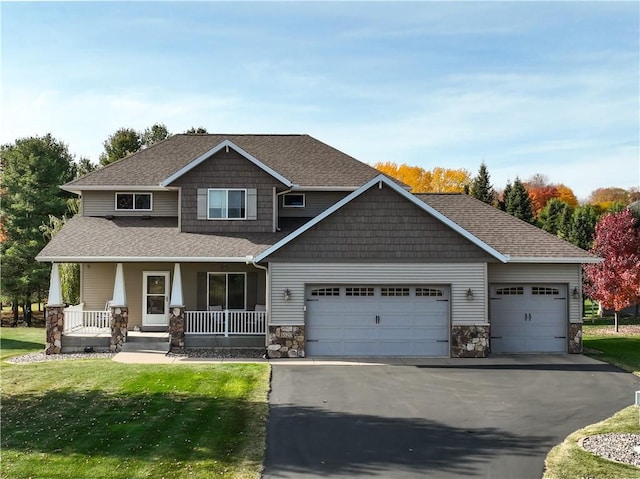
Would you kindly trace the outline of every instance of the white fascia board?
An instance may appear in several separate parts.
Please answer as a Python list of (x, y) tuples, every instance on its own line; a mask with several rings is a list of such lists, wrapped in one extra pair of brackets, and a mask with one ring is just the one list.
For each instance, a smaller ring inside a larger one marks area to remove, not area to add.
[(292, 191), (317, 192), (349, 192), (357, 190), (360, 186), (335, 187), (327, 186), (305, 186), (295, 185), (292, 189)]
[(510, 256), (508, 263), (545, 263), (568, 264), (594, 264), (601, 263), (605, 259), (598, 257), (589, 256), (581, 257), (518, 257)]
[(63, 185), (59, 187), (65, 191), (80, 194), (84, 191), (161, 191), (168, 191), (176, 188), (170, 188), (157, 185), (139, 185), (135, 186), (129, 185), (95, 185), (79, 186), (73, 185), (71, 186)]
[(409, 201), (434, 217), (503, 263), (507, 263), (509, 258), (483, 242), (463, 228), (458, 225), (426, 203), (420, 200), (384, 175), (380, 174), (368, 182), (357, 190), (353, 192), (313, 219), (257, 256), (254, 261), (259, 262), (263, 260), (271, 254), (317, 224), (336, 211), (379, 183), (383, 184), (389, 187)]
[(169, 257), (129, 256), (125, 257), (119, 256), (37, 256), (35, 259), (40, 262), (74, 263), (109, 262), (107, 263), (118, 262), (128, 263), (135, 262), (172, 262), (191, 263), (195, 262), (216, 263), (246, 263), (246, 256), (238, 257)]
[(160, 183), (160, 186), (166, 187), (178, 178), (200, 164), (214, 154), (228, 147), (233, 149), (244, 157), (269, 174), (284, 184), (289, 187), (293, 186), (292, 182), (272, 169), (250, 154), (229, 140), (224, 140), (220, 144), (193, 160), (182, 168), (171, 175)]

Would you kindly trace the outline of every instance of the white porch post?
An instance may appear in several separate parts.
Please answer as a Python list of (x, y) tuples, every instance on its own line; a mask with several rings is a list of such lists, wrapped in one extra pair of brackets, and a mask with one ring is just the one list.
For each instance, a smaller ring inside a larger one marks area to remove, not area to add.
[(120, 352), (127, 338), (128, 318), (128, 309), (127, 305), (123, 267), (123, 263), (117, 263), (112, 301), (110, 316), (111, 316), (111, 329), (110, 350), (116, 352)]
[(127, 306), (125, 286), (125, 282), (122, 263), (117, 263), (114, 287), (112, 301), (112, 306)]
[(46, 306), (53, 307), (58, 307), (64, 305), (62, 294), (60, 277), (59, 272), (59, 268), (57, 263), (53, 263), (52, 266), (50, 278), (49, 292), (47, 304)]
[(64, 308), (58, 264), (53, 262), (51, 271), (48, 300), (45, 309), (45, 323), (46, 335), (45, 354), (60, 354), (62, 347), (62, 339), (64, 328)]
[(170, 341), (171, 347), (184, 347), (185, 343), (185, 307), (184, 303), (180, 264), (175, 262), (170, 301), (169, 325)]
[(170, 303), (170, 308), (177, 307), (184, 307), (183, 292), (181, 276), (181, 269), (179, 263), (175, 263), (174, 267), (174, 271)]

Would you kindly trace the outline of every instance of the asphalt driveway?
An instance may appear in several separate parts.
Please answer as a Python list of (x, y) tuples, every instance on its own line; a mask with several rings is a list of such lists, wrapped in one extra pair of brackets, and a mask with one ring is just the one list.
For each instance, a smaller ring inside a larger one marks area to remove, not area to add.
[(406, 478), (411, 477), (457, 478), (462, 477), (541, 479), (547, 451), (575, 430), (605, 418), (633, 402), (633, 392), (640, 388), (640, 379), (619, 369), (580, 355), (507, 356), (484, 359), (450, 359), (395, 362), (375, 365), (317, 365), (274, 361), (264, 478), (357, 477)]

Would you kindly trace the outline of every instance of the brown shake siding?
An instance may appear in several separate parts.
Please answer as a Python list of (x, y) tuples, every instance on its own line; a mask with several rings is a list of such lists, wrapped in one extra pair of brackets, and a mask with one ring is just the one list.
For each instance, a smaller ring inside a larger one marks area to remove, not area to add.
[[(273, 187), (283, 190), (284, 185), (235, 151), (230, 149), (228, 153), (223, 150), (217, 153), (174, 181), (170, 186), (177, 186), (182, 188), (182, 231), (194, 233), (269, 232), (273, 232)], [(197, 188), (228, 188), (257, 189), (257, 220), (197, 220)]]
[(432, 216), (387, 187), (380, 189), (376, 185), (286, 245), (269, 256), (268, 261), (327, 261), (344, 260), (367, 261), (406, 261), (481, 262), (494, 261), (491, 256)]

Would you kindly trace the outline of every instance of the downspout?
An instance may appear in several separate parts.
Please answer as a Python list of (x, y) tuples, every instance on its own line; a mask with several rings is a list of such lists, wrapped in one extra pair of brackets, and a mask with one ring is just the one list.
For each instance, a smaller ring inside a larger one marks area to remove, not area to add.
[[(271, 289), (269, 269), (268, 266), (263, 266), (256, 263), (253, 256), (249, 255), (245, 257), (247, 265), (251, 264), (256, 268), (264, 270), (266, 275), (265, 282), (266, 291), (265, 292), (265, 300), (267, 313), (266, 320), (266, 333), (268, 333), (268, 327), (270, 323), (271, 311)], [(268, 334), (265, 334), (265, 349), (268, 345)]]

